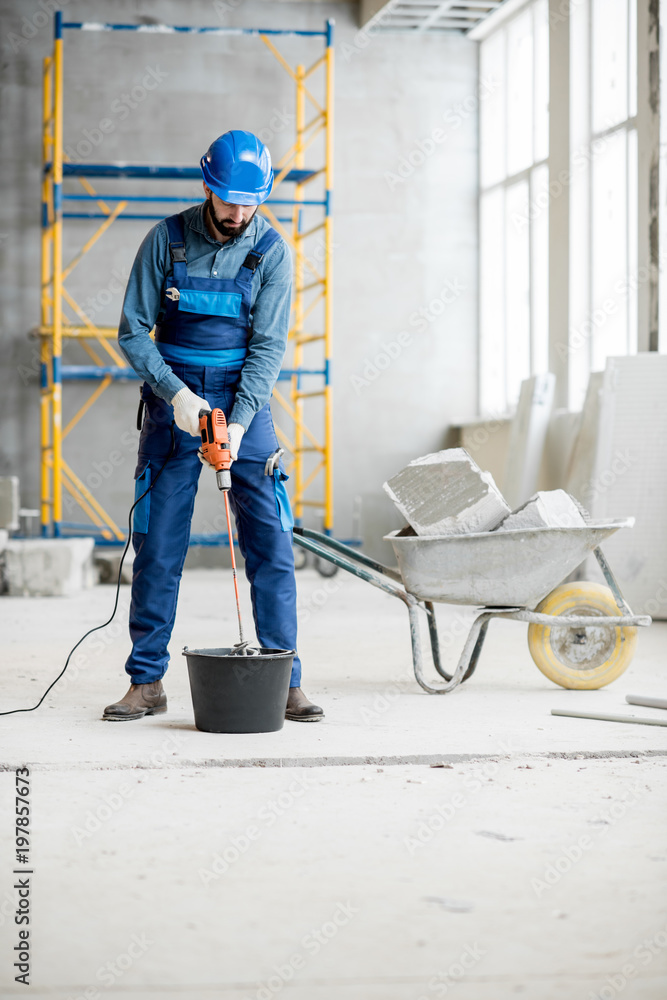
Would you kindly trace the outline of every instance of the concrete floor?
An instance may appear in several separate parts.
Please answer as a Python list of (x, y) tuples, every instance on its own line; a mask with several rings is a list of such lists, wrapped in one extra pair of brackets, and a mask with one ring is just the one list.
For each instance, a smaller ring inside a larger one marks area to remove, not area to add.
[[(186, 571), (167, 682), (168, 715), (114, 726), (99, 721), (100, 709), (125, 691), (127, 588), (123, 588), (119, 624), (88, 640), (74, 666), (37, 713), (2, 718), (0, 934), (0, 992), (3, 997), (78, 998), (268, 1000), (283, 994), (310, 1000), (427, 1000), (452, 995), (462, 1000), (635, 998), (661, 1000), (667, 995), (666, 793), (667, 763), (666, 730), (551, 717), (552, 706), (660, 717), (660, 712), (624, 705), (626, 692), (665, 695), (664, 656), (667, 625), (659, 623), (641, 634), (636, 659), (621, 680), (599, 692), (569, 692), (555, 687), (532, 665), (522, 624), (493, 622), (478, 671), (466, 685), (446, 698), (428, 697), (411, 678), (407, 616), (401, 604), (346, 575), (324, 580), (308, 569), (298, 575), (305, 690), (328, 714), (317, 726), (287, 723), (281, 733), (240, 736), (203, 734), (194, 729), (182, 647), (231, 644), (235, 631), (231, 581), (227, 571)], [(81, 632), (105, 618), (112, 604), (112, 588), (102, 586), (75, 599), (0, 599), (3, 710), (35, 703)], [(13, 982), (13, 827), (14, 767), (32, 767), (33, 970), (30, 990)], [(459, 651), (469, 613), (440, 608), (443, 648)]]

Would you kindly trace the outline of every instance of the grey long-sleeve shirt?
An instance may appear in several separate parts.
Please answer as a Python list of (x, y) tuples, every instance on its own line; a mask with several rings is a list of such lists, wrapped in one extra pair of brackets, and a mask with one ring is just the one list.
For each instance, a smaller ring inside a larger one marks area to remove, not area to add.
[[(228, 421), (239, 423), (247, 430), (253, 417), (269, 400), (281, 367), (286, 349), (290, 314), (292, 264), (289, 249), (281, 239), (270, 248), (254, 273), (251, 294), (251, 333), (235, 399)], [(118, 339), (121, 350), (136, 373), (148, 383), (156, 394), (169, 402), (184, 385), (163, 358), (150, 337), (161, 307), (164, 277), (172, 272), (166, 222), (160, 222), (145, 236), (134, 261), (127, 287), (119, 326)], [(222, 244), (209, 235), (204, 218), (205, 202), (183, 212), (188, 275), (195, 277), (234, 278), (248, 253), (268, 227), (268, 223), (257, 214), (244, 233)]]

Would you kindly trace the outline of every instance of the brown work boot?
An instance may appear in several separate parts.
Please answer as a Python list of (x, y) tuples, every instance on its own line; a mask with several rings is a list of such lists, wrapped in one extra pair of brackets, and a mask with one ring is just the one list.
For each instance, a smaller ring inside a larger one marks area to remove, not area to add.
[(141, 718), (147, 715), (160, 714), (167, 711), (167, 698), (162, 685), (162, 680), (146, 684), (131, 684), (129, 690), (120, 702), (107, 706), (104, 710), (103, 719), (107, 721), (129, 721)]
[(291, 687), (289, 691), (286, 709), (285, 718), (294, 721), (311, 722), (318, 721), (323, 718), (324, 713), (322, 708), (310, 702), (300, 687)]

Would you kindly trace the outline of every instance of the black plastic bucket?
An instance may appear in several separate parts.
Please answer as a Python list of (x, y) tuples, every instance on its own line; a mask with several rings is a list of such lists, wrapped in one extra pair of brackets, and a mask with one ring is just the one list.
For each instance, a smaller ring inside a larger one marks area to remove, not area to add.
[(186, 655), (196, 728), (202, 731), (220, 733), (257, 733), (278, 731), (283, 728), (293, 659), (296, 651), (260, 647), (260, 654), (252, 656), (231, 655), (232, 648), (198, 649), (192, 650), (185, 647), (182, 654)]

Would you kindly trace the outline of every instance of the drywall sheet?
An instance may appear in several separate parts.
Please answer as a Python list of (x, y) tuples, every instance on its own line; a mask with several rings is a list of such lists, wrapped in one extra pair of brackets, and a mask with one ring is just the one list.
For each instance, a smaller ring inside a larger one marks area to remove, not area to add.
[(578, 431), (569, 465), (566, 486), (567, 491), (574, 496), (589, 510), (589, 495), (594, 489), (593, 483), (599, 439), (600, 417), (604, 372), (593, 372), (590, 376)]
[(667, 619), (667, 356), (651, 352), (634, 356), (608, 359), (601, 391), (596, 454), (592, 475), (580, 488), (580, 495), (571, 490), (596, 519), (632, 516), (636, 519), (634, 528), (621, 530), (604, 544), (604, 550), (623, 592), (633, 611)]
[(552, 409), (555, 383), (555, 374), (545, 373), (530, 378), (522, 382), (520, 396), (515, 416), (512, 422), (508, 452), (503, 484), (503, 493), (512, 510), (524, 503), (536, 492), (542, 457)]

